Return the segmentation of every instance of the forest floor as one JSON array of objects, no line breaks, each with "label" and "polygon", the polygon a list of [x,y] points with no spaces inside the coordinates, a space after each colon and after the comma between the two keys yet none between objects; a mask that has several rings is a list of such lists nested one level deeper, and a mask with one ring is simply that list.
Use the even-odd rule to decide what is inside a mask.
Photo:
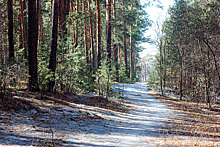
[{"label": "forest floor", "polygon": [[[91,93],[83,95],[84,94],[77,95],[69,93],[44,94],[25,91],[18,91],[12,90],[11,94],[1,99],[0,108],[0,146],[77,146],[94,146],[101,147],[126,146],[130,147],[137,146],[199,146],[220,146],[219,132],[210,133],[212,129],[219,131],[219,111],[212,114],[204,108],[200,108],[211,117],[206,117],[202,115],[197,115],[203,118],[194,117],[195,112],[184,114],[189,111],[181,111],[183,106],[173,107],[180,104],[173,100],[165,99],[156,94],[151,92],[154,96],[149,95],[146,83],[136,83],[134,84],[115,84],[115,91],[123,94],[123,96],[112,97],[108,99],[96,96]],[[196,128],[195,123],[199,124],[202,120],[206,121],[208,127],[210,123],[210,129],[197,132],[198,128],[194,130],[195,133],[184,132],[184,127],[190,128],[191,127]],[[193,123],[186,126],[182,125],[181,121],[185,116],[187,119],[186,123]],[[184,108],[192,108],[188,106]]]},{"label": "forest floor", "polygon": [[[148,93],[156,98],[166,105],[166,107],[173,111],[175,115],[170,115],[169,118],[171,122],[166,123],[166,127],[164,128],[167,128],[169,134],[182,135],[189,136],[202,137],[215,139],[220,141],[220,104],[212,104],[212,105],[211,109],[209,109],[206,103],[193,100],[186,100],[188,99],[183,100],[179,100],[179,98],[172,96],[163,96],[157,93],[156,91],[150,90]],[[220,142],[219,145],[220,147]]]}]

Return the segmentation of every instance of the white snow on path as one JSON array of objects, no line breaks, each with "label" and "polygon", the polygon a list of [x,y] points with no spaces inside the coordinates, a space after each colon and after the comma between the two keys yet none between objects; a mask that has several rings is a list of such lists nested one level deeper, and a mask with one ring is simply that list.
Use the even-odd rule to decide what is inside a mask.
[{"label": "white snow on path", "polygon": [[[162,128],[171,111],[168,109],[160,102],[155,98],[147,94],[147,89],[146,83],[139,83],[135,84],[121,84],[115,85],[116,89],[115,88],[116,93],[118,88],[120,89],[124,89],[123,92],[125,97],[125,101],[131,103],[133,111],[129,113],[119,113],[107,115],[103,115],[104,118],[111,120],[106,122],[104,127],[102,126],[97,126],[97,128],[101,129],[99,134],[94,128],[95,133],[81,134],[77,134],[79,141],[86,143],[84,144],[78,144],[78,146],[112,146],[125,147],[123,146],[131,147],[138,146],[142,147],[155,146],[155,143],[159,141],[158,137],[164,134],[161,128]],[[74,135],[70,136],[69,142]]]},{"label": "white snow on path", "polygon": [[[46,106],[42,104],[41,108],[51,113],[45,113],[39,116],[36,111],[20,112],[11,112],[13,113],[1,112],[0,115],[1,119],[0,120],[0,146],[29,146],[38,144],[40,142],[47,142],[46,139],[52,140],[51,129],[53,132],[53,139],[58,142],[63,146],[77,146],[81,147],[88,146],[107,146],[105,147],[114,146],[126,146],[130,147],[137,146],[154,146],[156,141],[158,143],[158,136],[162,135],[161,126],[162,128],[170,112],[164,105],[153,97],[147,94],[146,84],[140,83],[135,84],[119,84],[114,86],[120,89],[124,89],[123,93],[126,98],[124,101],[128,102],[132,107],[132,111],[128,113],[112,112],[80,104],[71,104],[69,108],[58,109],[51,104]],[[71,118],[84,115],[84,109],[105,119],[87,119],[71,120]],[[68,116],[63,116],[62,113],[68,114]]]},{"label": "white snow on path", "polygon": [[[42,104],[40,106],[46,113],[39,114],[34,110],[26,112],[23,111],[19,112],[0,112],[0,146],[12,146],[16,147],[37,145],[40,142],[47,142],[47,139],[51,140],[53,131],[53,138],[55,142],[59,142],[61,146],[72,147],[70,146],[87,147],[131,147],[138,146],[143,147],[156,146],[165,140],[166,134],[163,130],[164,125],[172,111],[168,109],[154,97],[147,94],[147,87],[146,83],[137,83],[133,84],[117,84],[113,90],[123,92],[125,97],[124,101],[132,106],[132,110],[128,113],[117,112],[89,106],[81,104],[70,104],[69,107],[59,107],[56,105],[50,104],[46,105]],[[83,117],[89,110],[91,117],[99,116],[104,119],[97,118],[95,119],[83,119]]]}]

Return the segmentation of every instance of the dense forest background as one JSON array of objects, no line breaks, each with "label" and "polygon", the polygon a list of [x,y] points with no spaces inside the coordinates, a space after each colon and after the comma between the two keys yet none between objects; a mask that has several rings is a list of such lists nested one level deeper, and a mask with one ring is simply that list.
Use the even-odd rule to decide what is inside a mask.
[{"label": "dense forest background", "polygon": [[144,49],[138,45],[142,42],[149,41],[149,38],[145,38],[143,33],[150,24],[148,17],[144,9],[139,0],[123,1],[125,0],[80,0],[22,0],[17,1],[9,0],[1,0],[1,30],[0,71],[1,75],[0,85],[2,94],[6,92],[8,88],[24,89],[26,88],[30,91],[34,92],[39,90],[52,92],[59,91],[72,92],[76,93],[81,92],[94,91],[100,94],[109,94],[112,82],[131,82],[137,80],[137,71],[141,68],[136,66],[139,58],[139,52]]},{"label": "dense forest background", "polygon": [[174,5],[169,10],[169,16],[163,24],[162,30],[156,31],[157,37],[155,43],[158,47],[159,53],[156,55],[153,66],[149,61],[153,57],[147,56],[140,61],[142,69],[145,69],[145,73],[149,73],[149,81],[154,87],[158,87],[162,95],[166,92],[173,92],[179,95],[180,101],[184,98],[190,98],[200,102],[202,101],[207,103],[211,109],[211,103],[216,103],[219,101],[220,91],[220,0],[194,0],[190,1],[182,0],[176,0]]},{"label": "dense forest background", "polygon": [[[174,5],[169,8],[167,17],[161,25],[158,21],[154,24],[146,12],[147,6],[155,6],[161,9],[159,0],[146,0],[146,5],[141,5],[142,0],[0,0],[0,119],[0,144],[4,145],[73,146],[129,146],[142,145],[165,146],[188,146],[204,146],[214,146],[219,144],[220,132],[219,124],[220,116],[220,12],[220,0],[175,0]],[[140,55],[144,48],[140,45],[144,42],[155,44],[158,50],[156,55],[149,54],[141,59]],[[145,32],[151,25],[155,26],[156,39],[145,37]],[[134,83],[139,80],[148,82]],[[151,49],[146,48],[147,53]]]},{"label": "dense forest background", "polygon": [[0,78],[0,89],[2,98],[9,88],[24,89],[34,92],[39,90],[52,92],[61,91],[79,93],[91,91],[97,92],[100,95],[109,95],[111,90],[111,84],[114,82],[127,82],[131,83],[140,79],[147,80],[152,86],[160,89],[162,95],[166,92],[173,92],[179,95],[180,100],[188,97],[207,102],[210,108],[212,103],[218,100],[220,88],[220,5],[219,0],[176,0],[174,4],[169,10],[169,14],[161,29],[156,29],[157,39],[153,41],[158,47],[159,53],[154,57],[148,55],[140,60],[139,53],[144,49],[139,45],[144,42],[150,42],[150,39],[144,37],[144,33],[151,24],[147,14],[144,10],[146,6],[141,5],[140,0],[132,0],[128,1],[120,0],[53,0],[49,1],[45,0],[21,0],[17,1],[9,0],[1,0],[1,23]]}]

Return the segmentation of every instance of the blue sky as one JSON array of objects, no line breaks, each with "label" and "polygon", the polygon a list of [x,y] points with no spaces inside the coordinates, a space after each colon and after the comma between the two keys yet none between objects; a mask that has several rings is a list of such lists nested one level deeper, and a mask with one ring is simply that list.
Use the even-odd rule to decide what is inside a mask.
[{"label": "blue sky", "polygon": [[[145,10],[149,15],[149,19],[153,21],[152,28],[151,26],[147,32],[146,30],[145,36],[151,36],[152,39],[155,39],[156,37],[155,28],[156,30],[155,23],[158,22],[159,22],[160,26],[160,28],[162,24],[167,17],[167,11],[169,7],[173,5],[173,0],[160,0],[161,4],[163,7],[163,9],[159,8],[158,8],[155,6],[148,6]],[[148,43],[144,43],[140,45],[146,49],[144,51],[140,53],[140,56],[143,57],[148,54],[156,55],[154,54],[156,54],[158,50],[156,46]],[[141,0],[142,3],[147,3],[148,0]],[[156,5],[156,2],[155,3]]]}]

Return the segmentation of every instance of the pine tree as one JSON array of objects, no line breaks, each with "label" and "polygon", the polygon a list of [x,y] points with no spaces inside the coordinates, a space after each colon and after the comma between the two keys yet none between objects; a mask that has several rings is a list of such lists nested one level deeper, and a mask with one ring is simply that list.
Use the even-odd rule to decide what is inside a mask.
[{"label": "pine tree", "polygon": [[56,63],[57,61],[56,57],[57,51],[57,47],[58,31],[58,7],[59,9],[58,4],[58,0],[53,0],[52,11],[52,23],[51,34],[52,32],[51,39],[51,44],[50,48],[51,48],[50,54],[49,67],[51,74],[48,85],[48,91],[50,92],[54,92],[55,78]]},{"label": "pine tree", "polygon": [[38,25],[37,8],[37,1],[35,0],[28,0],[28,36],[28,52],[29,70],[29,81],[28,90],[31,91],[37,91],[39,90],[38,81],[38,76],[37,71],[38,67],[37,56],[37,50],[38,32]]}]

